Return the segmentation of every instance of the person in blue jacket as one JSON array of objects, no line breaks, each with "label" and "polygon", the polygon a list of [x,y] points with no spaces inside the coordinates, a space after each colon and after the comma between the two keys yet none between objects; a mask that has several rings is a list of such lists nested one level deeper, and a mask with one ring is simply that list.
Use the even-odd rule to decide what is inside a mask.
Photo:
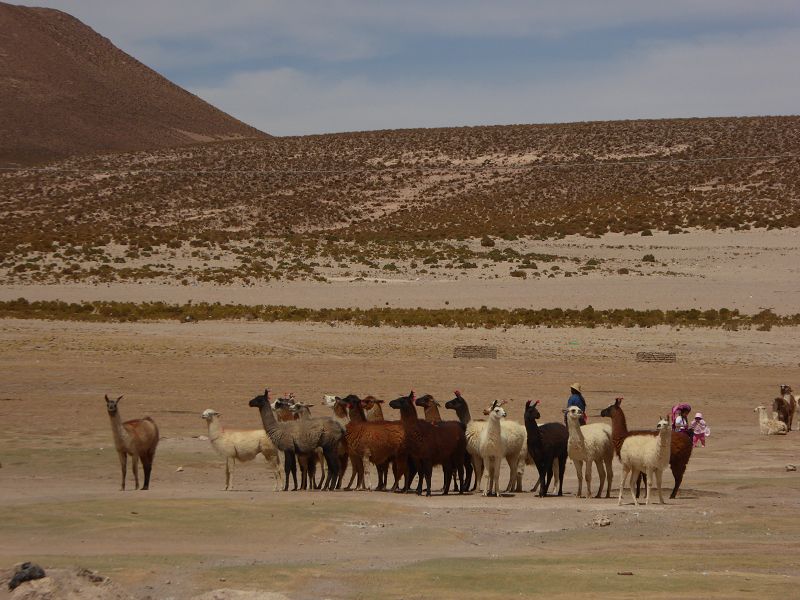
[{"label": "person in blue jacket", "polygon": [[[586,406],[586,402],[581,392],[581,384],[576,382],[571,385],[570,388],[571,394],[567,402],[567,411],[570,407],[577,406],[583,413],[581,420],[581,424],[587,424]],[[565,424],[566,422],[566,413],[565,415]]]}]

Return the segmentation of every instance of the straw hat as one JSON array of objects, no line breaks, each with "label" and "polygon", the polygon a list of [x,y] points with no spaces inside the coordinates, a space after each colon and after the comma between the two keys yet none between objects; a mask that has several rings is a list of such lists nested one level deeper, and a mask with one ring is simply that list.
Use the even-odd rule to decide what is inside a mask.
[{"label": "straw hat", "polygon": [[570,388],[580,393],[582,392],[580,383],[576,383],[578,382],[571,384]]}]

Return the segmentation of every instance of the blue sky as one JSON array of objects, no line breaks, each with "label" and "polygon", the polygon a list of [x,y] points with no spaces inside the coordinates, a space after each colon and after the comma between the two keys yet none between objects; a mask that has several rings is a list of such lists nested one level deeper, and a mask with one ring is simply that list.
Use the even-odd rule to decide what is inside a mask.
[{"label": "blue sky", "polygon": [[21,4],[55,7],[73,14],[147,65],[229,113],[265,131],[281,135],[392,128],[577,121],[607,119],[783,114],[800,113],[800,4],[795,0],[746,1],[734,0],[678,0],[651,2],[646,0],[504,1],[367,1],[171,0],[40,0]]}]

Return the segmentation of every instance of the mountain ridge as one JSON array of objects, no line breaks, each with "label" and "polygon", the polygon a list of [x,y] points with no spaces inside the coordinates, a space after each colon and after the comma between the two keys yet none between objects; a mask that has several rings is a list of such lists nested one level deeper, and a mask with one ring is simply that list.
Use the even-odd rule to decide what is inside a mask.
[{"label": "mountain ridge", "polygon": [[0,2],[0,101],[4,107],[0,117],[0,166],[25,166],[76,156],[104,153],[149,150],[215,140],[268,137],[264,133],[228,115],[170,81],[118,48],[109,40],[69,14],[55,9],[22,7]]}]

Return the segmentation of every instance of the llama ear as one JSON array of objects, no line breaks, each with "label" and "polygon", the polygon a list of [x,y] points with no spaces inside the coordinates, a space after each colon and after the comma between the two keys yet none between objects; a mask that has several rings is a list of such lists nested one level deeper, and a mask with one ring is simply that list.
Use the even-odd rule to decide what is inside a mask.
[{"label": "llama ear", "polygon": [[461,396],[461,392],[459,390],[455,390],[454,393],[454,395],[458,398],[462,397]]},{"label": "llama ear", "polygon": [[526,409],[530,407],[531,403],[531,401],[529,400],[527,401],[526,401],[525,405]]},{"label": "llama ear", "polygon": [[412,390],[411,390],[410,394],[409,398],[410,397],[412,401],[415,400],[416,400],[415,392]]},{"label": "llama ear", "polygon": [[536,400],[534,404],[534,406],[538,406],[540,404],[540,400]]},{"label": "llama ear", "polygon": [[123,400],[124,395],[120,395],[116,400],[116,402],[119,402],[122,398]]},{"label": "llama ear", "polygon": [[108,401],[106,402],[110,401],[110,400],[107,394],[105,394],[105,401]]}]

